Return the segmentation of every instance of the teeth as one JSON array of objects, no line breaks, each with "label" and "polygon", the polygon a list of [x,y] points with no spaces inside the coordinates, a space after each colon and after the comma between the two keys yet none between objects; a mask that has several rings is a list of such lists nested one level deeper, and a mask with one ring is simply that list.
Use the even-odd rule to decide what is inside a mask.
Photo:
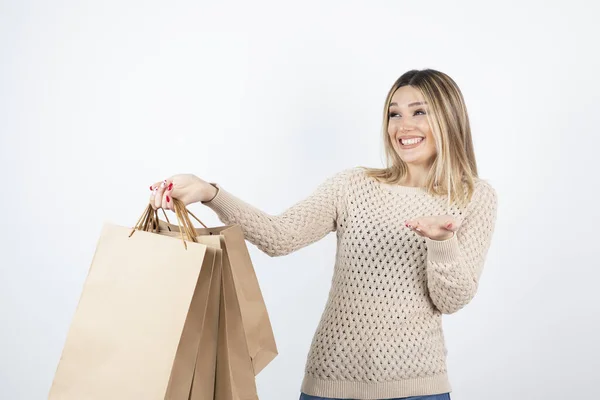
[{"label": "teeth", "polygon": [[415,138],[411,139],[401,139],[401,143],[404,145],[408,145],[415,144],[423,140],[423,138]]}]

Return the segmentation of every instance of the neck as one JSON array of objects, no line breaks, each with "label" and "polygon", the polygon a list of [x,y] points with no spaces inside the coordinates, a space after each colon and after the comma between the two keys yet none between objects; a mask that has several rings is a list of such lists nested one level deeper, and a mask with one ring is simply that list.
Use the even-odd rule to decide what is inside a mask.
[{"label": "neck", "polygon": [[418,166],[410,164],[408,164],[408,170],[407,174],[400,180],[399,184],[404,186],[419,187],[424,187],[426,183],[426,179],[429,172],[429,169],[422,166]]}]

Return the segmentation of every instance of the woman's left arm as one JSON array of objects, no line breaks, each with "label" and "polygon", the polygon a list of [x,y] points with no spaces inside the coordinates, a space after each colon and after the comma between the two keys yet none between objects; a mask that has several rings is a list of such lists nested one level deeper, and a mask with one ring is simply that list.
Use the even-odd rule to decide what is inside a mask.
[{"label": "woman's left arm", "polygon": [[455,313],[469,303],[475,295],[495,226],[497,211],[497,193],[491,185],[484,181],[477,181],[471,201],[467,207],[463,221],[459,228],[450,239],[442,241],[435,240],[425,237],[427,248],[427,283],[430,296],[434,304],[442,313],[447,314]]}]

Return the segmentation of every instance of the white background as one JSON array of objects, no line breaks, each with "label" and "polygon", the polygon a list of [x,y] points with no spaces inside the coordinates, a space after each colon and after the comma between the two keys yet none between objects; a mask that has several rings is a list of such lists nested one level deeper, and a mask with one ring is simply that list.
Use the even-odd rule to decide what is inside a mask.
[{"label": "white background", "polygon": [[[382,166],[381,116],[385,94],[396,78],[409,69],[435,68],[448,74],[458,83],[466,99],[481,177],[488,180],[499,193],[498,222],[477,296],[465,309],[444,319],[453,400],[597,398],[600,363],[598,212],[599,81],[597,5],[584,1],[453,2],[431,1],[315,2],[97,1],[0,1],[0,148],[2,228],[0,246],[0,399],[42,399],[46,398],[104,220],[132,227],[146,204],[150,184],[176,173],[194,173],[223,187],[262,210],[276,214],[308,195],[323,179],[349,166]],[[335,253],[334,233],[323,240],[283,258],[270,258],[249,244],[281,354],[256,378],[261,400],[298,399],[307,351],[327,299]],[[212,226],[221,224],[209,208],[194,204],[191,209]]]}]

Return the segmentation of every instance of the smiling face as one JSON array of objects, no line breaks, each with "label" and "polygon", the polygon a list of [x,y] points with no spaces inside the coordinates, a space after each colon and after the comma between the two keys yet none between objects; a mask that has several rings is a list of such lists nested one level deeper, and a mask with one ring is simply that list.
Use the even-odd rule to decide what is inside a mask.
[{"label": "smiling face", "polygon": [[435,158],[436,152],[435,141],[427,119],[428,106],[424,101],[421,92],[411,86],[402,86],[395,91],[390,101],[389,113],[388,132],[392,145],[399,156],[404,162],[410,165],[429,167]]}]

